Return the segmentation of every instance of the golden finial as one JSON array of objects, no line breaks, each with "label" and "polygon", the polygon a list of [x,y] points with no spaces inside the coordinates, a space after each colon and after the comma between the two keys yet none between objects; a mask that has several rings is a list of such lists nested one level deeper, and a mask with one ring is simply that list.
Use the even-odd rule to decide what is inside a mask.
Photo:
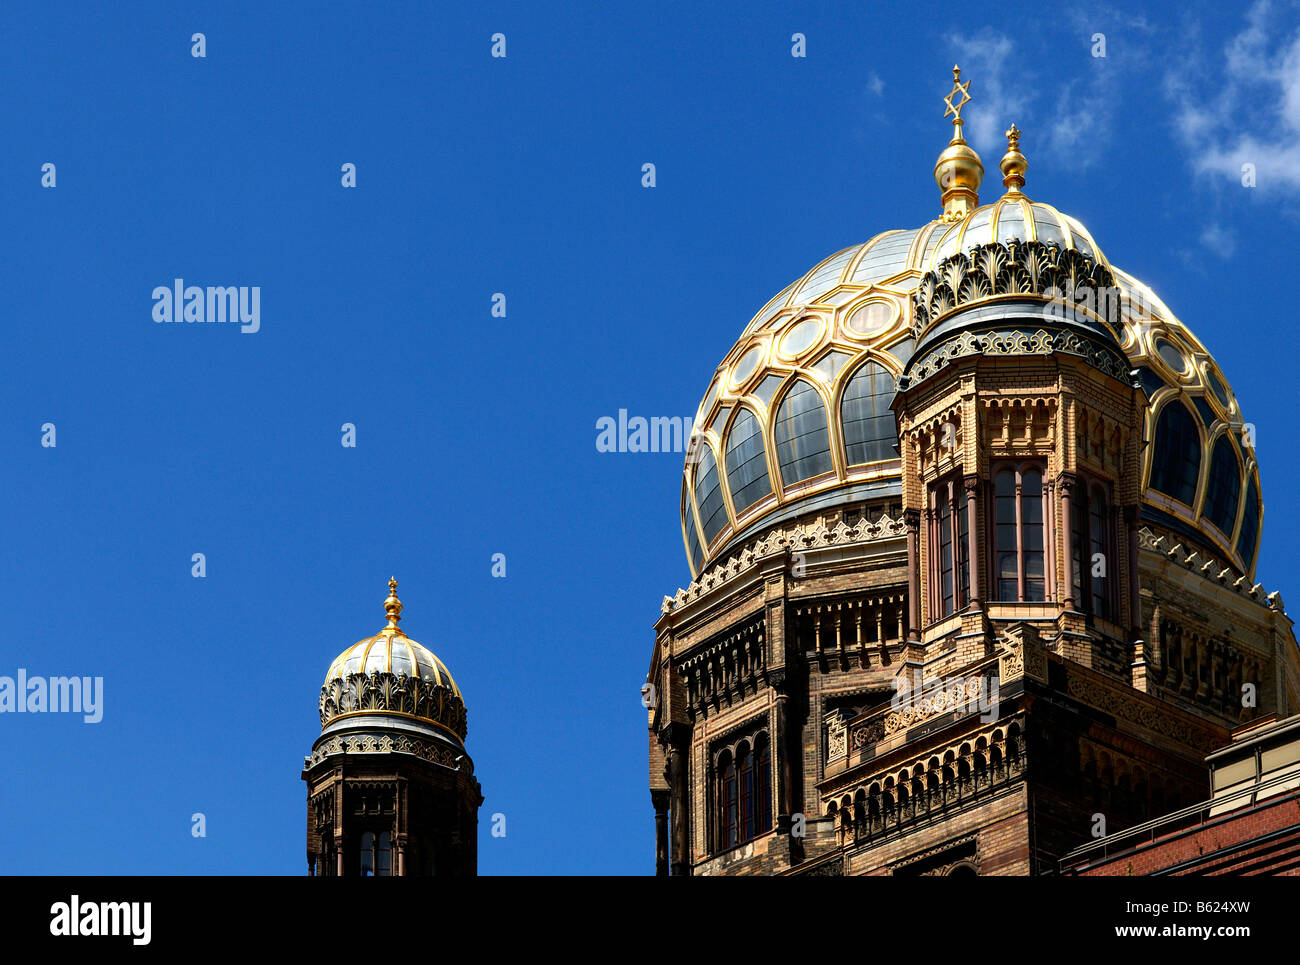
[{"label": "golden finial", "polygon": [[390,591],[388,598],[384,601],[384,605],[388,620],[388,630],[395,630],[399,632],[398,623],[401,618],[402,605],[396,594],[398,583],[395,577],[391,577],[388,583]]},{"label": "golden finial", "polygon": [[943,207],[943,220],[950,222],[959,220],[979,205],[978,191],[984,174],[982,162],[977,153],[964,141],[961,112],[966,103],[972,99],[969,90],[971,80],[961,81],[959,66],[953,65],[953,88],[944,99],[946,106],[944,117],[953,116],[953,134],[949,145],[935,164],[934,177],[941,190],[941,200]]},{"label": "golden finial", "polygon": [[1008,148],[1000,163],[1000,169],[1003,174],[1003,182],[1007,194],[1020,194],[1025,184],[1025,173],[1027,169],[1027,160],[1019,148],[1020,131],[1014,123],[1005,133],[1008,141]]},{"label": "golden finial", "polygon": [[[955,137],[959,137],[962,124],[960,114],[963,107],[971,98],[969,93],[970,79],[963,85],[960,80],[960,67],[954,64],[953,71],[954,85],[952,91],[943,99],[947,107],[944,116],[952,115],[954,119]],[[956,104],[953,103],[953,98],[960,95]]]}]

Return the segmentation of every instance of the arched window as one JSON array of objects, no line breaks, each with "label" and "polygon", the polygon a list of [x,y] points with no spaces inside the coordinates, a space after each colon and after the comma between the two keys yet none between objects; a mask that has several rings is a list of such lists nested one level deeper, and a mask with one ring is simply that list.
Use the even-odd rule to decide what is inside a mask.
[{"label": "arched window", "polygon": [[1221,532],[1231,537],[1235,523],[1241,488],[1240,464],[1229,437],[1225,434],[1216,442],[1211,459],[1207,493],[1203,513]]},{"label": "arched window", "polygon": [[1098,482],[1089,483],[1084,481],[1077,489],[1072,506],[1072,549],[1074,600],[1078,610],[1109,620],[1114,618],[1114,580],[1111,573],[1115,564],[1114,524],[1110,499],[1105,486]]},{"label": "arched window", "polygon": [[726,451],[727,475],[736,514],[740,514],[772,491],[771,483],[768,475],[763,437],[758,421],[748,409],[740,408],[727,438]]},{"label": "arched window", "polygon": [[868,361],[857,370],[846,385],[841,407],[841,413],[847,461],[850,466],[894,458],[894,447],[897,443],[896,423],[890,405],[894,392],[894,379],[882,365]]},{"label": "arched window", "polygon": [[994,584],[998,600],[1040,602],[1046,599],[1044,539],[1044,491],[1041,467],[1032,465],[1000,468],[994,475]]},{"label": "arched window", "polygon": [[721,851],[743,844],[772,829],[771,765],[770,740],[765,732],[759,732],[751,742],[747,739],[722,751],[716,758],[716,793],[715,798],[717,837],[716,849]]},{"label": "arched window", "polygon": [[757,808],[756,833],[761,834],[770,830],[772,815],[771,782],[771,766],[770,743],[765,734],[760,734],[756,741],[757,754],[756,763],[756,796]]},{"label": "arched window", "polygon": [[360,839],[360,849],[359,860],[360,876],[374,876],[374,834],[370,832],[364,832]]},{"label": "arched window", "polygon": [[719,846],[723,849],[735,846],[738,842],[738,822],[737,779],[735,763],[728,750],[719,760],[718,782]]},{"label": "arched window", "polygon": [[744,842],[753,838],[756,806],[754,780],[754,758],[752,749],[747,743],[742,743],[736,752],[739,763],[739,789],[740,841]]},{"label": "arched window", "polygon": [[378,835],[375,866],[377,876],[391,876],[392,872],[391,865],[391,857],[390,834],[386,830]]},{"label": "arched window", "polygon": [[932,619],[938,619],[951,615],[966,605],[970,599],[969,560],[969,528],[968,497],[961,479],[955,477],[932,485],[930,493],[930,547],[934,563],[932,570],[936,584],[931,595]]},{"label": "arched window", "polygon": [[778,410],[774,431],[783,485],[787,486],[831,471],[832,467],[829,445],[826,410],[816,390],[806,381],[798,380],[784,398]]},{"label": "arched window", "polygon": [[1247,482],[1245,502],[1240,532],[1237,543],[1237,551],[1248,571],[1251,567],[1255,553],[1260,519],[1260,500],[1256,481],[1250,478]]},{"label": "arched window", "polygon": [[700,462],[698,466],[695,484],[695,493],[705,544],[711,544],[727,523],[727,518],[717,471],[716,461],[711,448],[706,443],[702,443]]},{"label": "arched window", "polygon": [[1194,418],[1185,406],[1177,401],[1170,401],[1164,408],[1157,422],[1150,485],[1154,489],[1190,506],[1194,500],[1199,478],[1201,458],[1201,444]]}]

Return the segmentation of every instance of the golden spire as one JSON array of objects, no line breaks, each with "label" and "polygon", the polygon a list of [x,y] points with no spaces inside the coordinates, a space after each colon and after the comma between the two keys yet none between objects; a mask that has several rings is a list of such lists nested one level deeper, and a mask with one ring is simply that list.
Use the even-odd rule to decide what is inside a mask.
[{"label": "golden spire", "polygon": [[1003,182],[1007,194],[1020,194],[1025,184],[1025,173],[1027,169],[1027,160],[1019,149],[1020,132],[1014,123],[1005,133],[1008,141],[1008,148],[1000,163],[1000,169],[1003,174]]},{"label": "golden spire", "polygon": [[984,174],[982,162],[977,153],[968,146],[963,136],[962,108],[971,98],[969,93],[970,79],[963,83],[960,78],[960,67],[953,65],[953,89],[944,99],[946,106],[944,117],[953,116],[953,136],[948,146],[939,157],[934,168],[934,177],[941,190],[941,201],[943,205],[943,221],[958,221],[979,205],[978,191]]},{"label": "golden spire", "polygon": [[398,623],[401,618],[402,605],[396,594],[398,582],[394,577],[390,577],[389,583],[390,593],[384,604],[388,620],[387,630],[401,633]]}]

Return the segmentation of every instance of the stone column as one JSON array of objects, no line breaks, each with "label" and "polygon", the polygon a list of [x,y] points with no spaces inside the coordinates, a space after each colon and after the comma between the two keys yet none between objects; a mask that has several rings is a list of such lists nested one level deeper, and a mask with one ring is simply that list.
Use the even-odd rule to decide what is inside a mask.
[{"label": "stone column", "polygon": [[1063,576],[1063,591],[1060,596],[1066,610],[1074,610],[1076,603],[1073,596],[1073,519],[1071,509],[1071,496],[1076,480],[1072,474],[1062,473],[1058,480],[1062,520]]},{"label": "stone column", "polygon": [[651,794],[655,815],[655,872],[657,876],[667,876],[669,871],[668,811],[669,807],[669,792],[665,790],[652,790]]},{"label": "stone column", "polygon": [[966,475],[963,480],[967,503],[968,553],[970,599],[968,603],[978,607],[982,598],[978,550],[977,503],[980,490],[978,475]]},{"label": "stone column", "polygon": [[1132,639],[1139,639],[1141,632],[1141,614],[1139,560],[1138,508],[1134,506],[1125,506],[1124,512],[1127,534],[1128,556],[1127,578],[1128,586],[1129,627]]},{"label": "stone column", "polygon": [[666,730],[671,806],[671,849],[670,872],[676,876],[686,876],[691,874],[689,831],[689,816],[691,801],[689,782],[689,752],[690,728],[687,724],[671,723]]}]

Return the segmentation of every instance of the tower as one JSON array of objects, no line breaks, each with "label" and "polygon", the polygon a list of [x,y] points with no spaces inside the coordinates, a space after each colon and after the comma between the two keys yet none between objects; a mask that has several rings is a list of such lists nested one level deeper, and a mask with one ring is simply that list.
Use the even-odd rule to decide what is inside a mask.
[{"label": "tower", "polygon": [[969,87],[956,68],[946,105],[954,133],[934,168],[941,212],[921,228],[886,231],[827,258],[761,308],[716,371],[698,412],[681,494],[682,540],[694,580],[663,603],[647,680],[657,872],[667,874],[1037,874],[1054,870],[1058,858],[1085,841],[1209,797],[1204,760],[1248,722],[1300,711],[1300,654],[1280,597],[1254,581],[1263,510],[1252,434],[1213,356],[1146,285],[1113,265],[1081,222],[1025,194],[1027,162],[1014,124],[1000,165],[1004,194],[981,205],[983,163],[961,134]]},{"label": "tower", "polygon": [[307,784],[307,857],[309,874],[328,876],[413,875],[475,876],[477,812],[483,797],[465,746],[466,712],[461,693],[444,664],[430,651],[405,635],[399,625],[403,607],[396,594],[397,580],[389,579],[390,594],[384,602],[387,626],[343,651],[329,667],[319,698],[321,730],[301,773]]}]

